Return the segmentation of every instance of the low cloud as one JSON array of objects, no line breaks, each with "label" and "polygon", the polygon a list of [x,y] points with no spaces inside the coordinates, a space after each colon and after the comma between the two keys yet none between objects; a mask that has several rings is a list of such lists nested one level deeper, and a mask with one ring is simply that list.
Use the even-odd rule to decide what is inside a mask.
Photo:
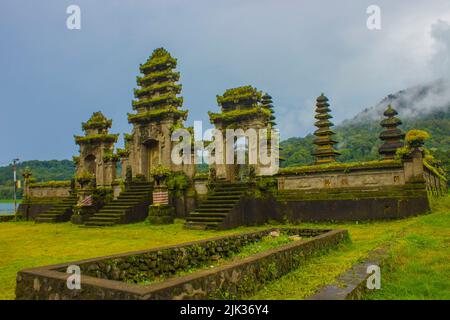
[{"label": "low cloud", "polygon": [[434,52],[430,62],[434,73],[437,78],[444,78],[449,79],[450,75],[450,23],[443,20],[439,20],[431,26],[431,30],[430,34],[434,42],[433,46]]},{"label": "low cloud", "polygon": [[432,74],[436,81],[429,83],[412,87],[387,96],[372,108],[365,109],[354,117],[351,121],[361,122],[380,119],[384,111],[389,104],[393,106],[399,113],[402,118],[409,118],[430,113],[434,111],[445,110],[450,109],[450,23],[443,20],[437,20],[431,27],[430,35],[433,41],[433,52],[429,61]]}]

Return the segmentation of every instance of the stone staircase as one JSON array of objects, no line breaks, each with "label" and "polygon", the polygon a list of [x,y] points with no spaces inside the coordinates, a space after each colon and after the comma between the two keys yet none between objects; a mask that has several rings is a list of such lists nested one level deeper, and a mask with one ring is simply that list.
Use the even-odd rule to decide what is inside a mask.
[{"label": "stone staircase", "polygon": [[36,216],[35,221],[37,223],[53,223],[69,221],[72,214],[72,208],[76,205],[77,201],[77,195],[74,193],[58,202],[48,211],[42,213]]},{"label": "stone staircase", "polygon": [[85,224],[86,227],[92,227],[109,226],[117,224],[122,224],[146,220],[145,219],[148,213],[148,207],[151,202],[152,185],[146,182],[134,182],[129,188],[121,193],[116,200],[114,200],[107,204],[100,210],[87,220]]},{"label": "stone staircase", "polygon": [[186,220],[185,227],[191,229],[219,229],[221,225],[239,201],[244,194],[249,188],[248,184],[242,183],[219,182],[214,186],[214,190],[208,195],[207,199],[200,204],[195,211],[190,213]]}]

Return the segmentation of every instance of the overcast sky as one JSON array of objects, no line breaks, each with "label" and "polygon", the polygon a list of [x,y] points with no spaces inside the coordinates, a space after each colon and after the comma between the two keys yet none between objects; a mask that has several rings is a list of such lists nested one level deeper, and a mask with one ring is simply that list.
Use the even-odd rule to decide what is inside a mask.
[{"label": "overcast sky", "polygon": [[[315,97],[323,92],[329,97],[336,124],[365,108],[374,105],[387,94],[450,74],[450,0],[386,0],[303,1],[271,0],[195,0],[177,1],[132,0],[128,1],[110,0],[39,0],[1,0],[0,5],[0,97],[1,104],[0,131],[0,166],[18,156],[21,160],[70,158],[79,152],[72,135],[81,133],[81,122],[87,120],[94,111],[100,110],[114,120],[112,132],[121,133],[132,131],[125,114],[132,112],[131,105],[139,63],[144,63],[155,47],[166,47],[177,60],[183,87],[184,107],[189,109],[188,126],[195,120],[204,120],[204,126],[209,126],[207,111],[217,111],[216,95],[231,87],[250,84],[272,95],[282,137],[303,136],[312,130]],[[66,7],[76,3],[81,9],[81,30],[68,30],[66,26]],[[381,8],[381,30],[367,30],[367,7],[374,4]]]}]

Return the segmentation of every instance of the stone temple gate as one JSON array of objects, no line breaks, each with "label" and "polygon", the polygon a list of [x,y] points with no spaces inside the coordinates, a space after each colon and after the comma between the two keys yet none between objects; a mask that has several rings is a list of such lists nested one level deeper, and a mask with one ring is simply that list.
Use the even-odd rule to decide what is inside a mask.
[{"label": "stone temple gate", "polygon": [[[268,94],[264,94],[251,86],[244,86],[227,90],[222,96],[217,96],[217,101],[221,109],[221,113],[209,113],[210,121],[214,124],[216,129],[222,134],[221,140],[223,144],[221,148],[221,155],[213,154],[214,157],[220,157],[223,159],[216,159],[216,164],[212,166],[216,169],[217,178],[233,182],[236,180],[241,180],[245,176],[251,175],[252,170],[255,175],[272,175],[266,170],[271,168],[271,164],[262,164],[259,157],[262,146],[261,142],[265,141],[267,148],[270,149],[270,131],[274,123],[273,109],[271,98]],[[236,131],[232,141],[227,141],[227,129],[232,129]],[[244,159],[238,160],[237,149],[244,148]],[[261,129],[265,129],[269,132],[268,135],[262,135]],[[269,149],[266,155],[273,156]],[[241,140],[242,145],[238,145],[238,140]],[[252,134],[248,134],[249,130],[253,130]],[[234,159],[231,159],[231,154]]]},{"label": "stone temple gate", "polygon": [[[175,142],[170,139],[175,129],[184,128],[192,132],[192,128],[185,128],[184,123],[188,114],[188,110],[182,110],[183,99],[180,95],[182,86],[178,82],[180,75],[176,70],[177,62],[165,49],[161,48],[155,50],[147,61],[140,66],[141,75],[137,77],[138,88],[133,91],[136,99],[131,102],[135,113],[128,113],[128,121],[133,127],[131,134],[125,134],[125,149],[119,149],[114,153],[114,145],[118,136],[107,133],[113,121],[106,119],[101,112],[96,112],[88,122],[82,125],[86,133],[86,137],[76,137],[76,141],[80,146],[80,156],[77,160],[78,164],[78,172],[86,171],[96,176],[97,185],[108,185],[115,179],[116,163],[122,162],[122,178],[125,178],[127,170],[131,170],[132,176],[144,178],[150,182],[152,169],[162,165],[172,172],[184,172],[190,179],[195,175],[194,150],[192,149],[192,163],[174,164],[171,155]],[[271,166],[259,162],[250,164],[249,152],[259,155],[260,143],[263,139],[258,129],[266,129],[270,131],[275,124],[272,98],[251,86],[244,86],[227,90],[222,96],[217,96],[217,102],[221,109],[219,113],[209,113],[210,121],[223,135],[223,158],[220,164],[210,166],[216,170],[217,178],[228,181],[234,181],[253,171],[255,175],[264,175]],[[249,138],[244,136],[246,150],[244,164],[237,164],[236,151],[239,147],[235,142],[232,146],[226,144],[226,129],[242,129],[245,133],[249,129],[254,129],[257,134],[256,143],[250,143]],[[235,156],[233,163],[226,159],[226,153],[231,147]],[[270,148],[270,133],[266,142]]]},{"label": "stone temple gate", "polygon": [[99,111],[94,113],[88,121],[81,125],[86,135],[82,136],[75,136],[75,141],[80,147],[80,156],[75,158],[77,166],[77,175],[84,171],[95,177],[96,185],[103,186],[110,186],[116,177],[116,167],[117,157],[114,153],[114,145],[117,141],[119,134],[110,134],[108,131],[112,124],[112,120],[108,119]]},{"label": "stone temple gate", "polygon": [[180,109],[184,100],[179,95],[182,87],[178,82],[180,74],[174,70],[178,62],[165,49],[161,48],[155,50],[146,63],[140,66],[141,76],[137,76],[137,83],[140,88],[134,90],[134,94],[137,99],[131,102],[136,113],[128,115],[128,120],[133,126],[132,134],[128,137],[126,147],[129,152],[129,164],[132,169],[133,175],[142,175],[149,179],[151,170],[160,165],[164,166],[174,172],[183,171],[188,174],[193,175],[192,168],[187,165],[174,165],[171,160],[171,153],[173,145],[171,138],[172,131],[183,126],[183,122],[187,116],[188,112]]}]

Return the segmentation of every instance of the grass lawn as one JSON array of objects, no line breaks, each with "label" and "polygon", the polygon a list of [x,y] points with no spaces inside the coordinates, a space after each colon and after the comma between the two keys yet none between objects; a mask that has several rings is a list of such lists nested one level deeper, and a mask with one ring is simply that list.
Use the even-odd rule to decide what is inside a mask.
[{"label": "grass lawn", "polygon": [[210,231],[184,230],[181,220],[174,224],[166,226],[153,226],[143,223],[117,226],[106,228],[81,228],[70,223],[48,224],[34,224],[34,222],[8,222],[0,223],[0,299],[15,299],[15,281],[16,273],[21,269],[76,260],[139,250],[197,240],[222,235],[254,230],[259,228],[239,228],[221,232]]},{"label": "grass lawn", "polygon": [[[449,298],[450,281],[448,277],[450,264],[450,196],[433,205],[433,214],[401,220],[369,223],[333,224],[302,224],[297,226],[308,227],[349,229],[352,242],[326,254],[310,260],[307,264],[263,288],[248,299],[301,299],[313,293],[320,286],[332,283],[336,277],[357,262],[367,257],[368,252],[378,247],[392,244],[390,261],[382,271],[382,290],[367,296],[374,299],[395,298]],[[10,222],[0,223],[0,299],[14,299],[15,281],[16,272],[21,269],[137,250],[207,238],[222,235],[256,230],[267,227],[244,227],[226,231],[208,231],[184,230],[181,219],[173,225],[165,226],[153,226],[143,223],[94,229],[82,228],[69,223],[55,224],[35,224],[31,222]]]},{"label": "grass lawn", "polygon": [[434,213],[421,217],[409,226],[406,231],[396,242],[396,246],[392,249],[381,274],[382,278],[381,289],[366,295],[365,299],[450,299],[450,196],[433,205]]}]

